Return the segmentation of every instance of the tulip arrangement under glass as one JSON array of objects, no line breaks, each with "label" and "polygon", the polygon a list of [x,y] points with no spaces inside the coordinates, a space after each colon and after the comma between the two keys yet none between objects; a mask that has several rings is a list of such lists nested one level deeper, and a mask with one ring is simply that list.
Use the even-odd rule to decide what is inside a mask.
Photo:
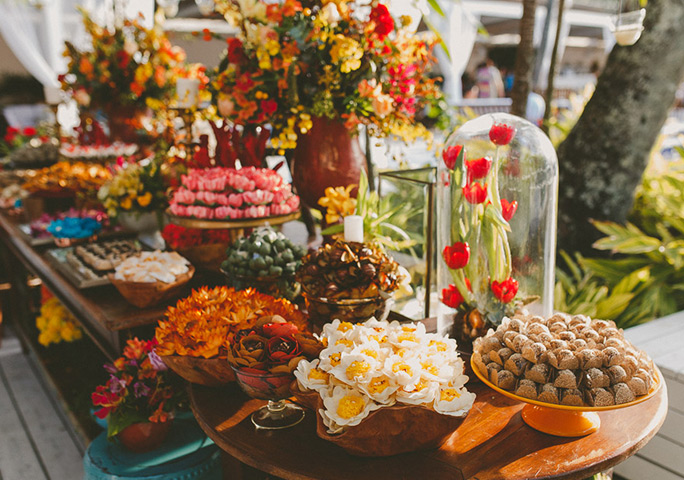
[{"label": "tulip arrangement under glass", "polygon": [[537,314],[549,314],[553,296],[553,257],[555,253],[555,232],[557,165],[553,146],[540,130],[525,120],[506,114],[485,115],[467,123],[449,138],[443,151],[438,184],[439,212],[450,214],[438,227],[441,258],[438,266],[441,288],[440,331],[449,330],[464,348],[489,328],[498,325],[503,318],[535,300],[540,300]]}]

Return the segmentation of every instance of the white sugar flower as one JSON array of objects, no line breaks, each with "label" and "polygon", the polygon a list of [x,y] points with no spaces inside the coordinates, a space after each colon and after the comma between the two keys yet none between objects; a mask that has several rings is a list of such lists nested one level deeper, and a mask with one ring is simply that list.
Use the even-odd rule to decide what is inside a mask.
[{"label": "white sugar flower", "polygon": [[342,382],[346,383],[353,386],[357,382],[362,382],[367,381],[380,365],[379,361],[372,357],[361,353],[352,353],[350,352],[342,356],[341,361],[330,369],[329,373]]},{"label": "white sugar flower", "polygon": [[383,406],[389,406],[394,404],[396,400],[394,394],[400,387],[391,378],[386,375],[381,374],[370,378],[367,381],[359,384],[359,388],[373,400]]},{"label": "white sugar flower", "polygon": [[365,394],[353,388],[342,386],[336,386],[330,395],[323,398],[324,409],[319,410],[325,424],[329,429],[334,430],[336,426],[344,427],[358,425],[372,411],[381,408]]},{"label": "white sugar flower", "polygon": [[472,406],[475,399],[476,395],[467,391],[464,387],[459,388],[446,386],[440,389],[437,397],[434,402],[433,407],[436,412],[447,415],[456,416],[461,416],[466,414]]},{"label": "white sugar flower", "polygon": [[439,391],[439,383],[425,380],[421,380],[413,385],[401,388],[397,390],[396,397],[397,401],[401,403],[415,405],[424,405],[429,406],[435,399]]},{"label": "white sugar flower", "polygon": [[390,355],[385,361],[383,370],[386,375],[400,385],[405,387],[414,385],[419,381],[422,371],[418,357],[404,358],[396,354],[394,355]]},{"label": "white sugar flower", "polygon": [[305,390],[311,390],[320,391],[328,388],[329,384],[329,374],[318,367],[320,361],[319,359],[315,359],[311,362],[304,360],[300,361],[294,374],[297,379],[300,389]]}]

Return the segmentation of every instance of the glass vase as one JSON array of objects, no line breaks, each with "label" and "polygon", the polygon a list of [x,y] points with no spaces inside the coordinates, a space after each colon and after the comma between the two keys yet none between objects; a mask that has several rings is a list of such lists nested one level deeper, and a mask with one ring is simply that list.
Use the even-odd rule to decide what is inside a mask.
[{"label": "glass vase", "polygon": [[523,307],[533,313],[548,316],[552,313],[555,260],[558,169],[556,153],[548,137],[533,124],[521,118],[503,113],[483,115],[466,123],[448,137],[440,163],[437,186],[438,286],[440,301],[438,312],[438,330],[457,339],[460,349],[467,352],[472,346],[472,341]]}]

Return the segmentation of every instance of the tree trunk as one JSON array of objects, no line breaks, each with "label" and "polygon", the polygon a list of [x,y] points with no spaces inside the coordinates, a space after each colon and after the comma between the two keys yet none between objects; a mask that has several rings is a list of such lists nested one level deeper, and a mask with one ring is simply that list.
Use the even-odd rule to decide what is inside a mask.
[{"label": "tree trunk", "polygon": [[559,0],[558,7],[558,13],[555,37],[554,40],[550,62],[545,99],[545,110],[543,118],[542,127],[543,131],[548,135],[549,131],[548,126],[548,121],[550,117],[553,98],[556,69],[558,51],[562,26],[564,10],[565,8],[565,0]]},{"label": "tree trunk", "polygon": [[684,0],[649,0],[642,37],[634,46],[626,47],[615,46],[608,58],[604,71],[598,80],[595,92],[576,125],[558,149],[560,182],[558,231],[559,247],[569,251],[595,254],[591,245],[601,235],[587,220],[594,219],[624,222],[633,204],[634,194],[648,161],[649,154],[674,100],[677,87],[684,73]]},{"label": "tree trunk", "polygon": [[511,93],[512,101],[511,113],[523,117],[525,116],[527,100],[530,89],[534,60],[533,35],[534,35],[535,15],[537,0],[523,0],[523,13],[520,22],[520,42],[517,49],[514,70],[514,82]]}]

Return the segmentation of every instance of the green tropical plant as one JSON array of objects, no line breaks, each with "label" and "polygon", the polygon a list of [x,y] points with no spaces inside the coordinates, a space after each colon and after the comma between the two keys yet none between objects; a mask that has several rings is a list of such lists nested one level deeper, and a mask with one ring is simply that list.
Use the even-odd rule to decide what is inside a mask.
[{"label": "green tropical plant", "polygon": [[682,159],[669,163],[662,172],[653,167],[647,170],[642,183],[637,192],[634,209],[627,224],[593,221],[594,226],[607,236],[595,242],[594,247],[599,250],[610,251],[612,255],[607,258],[585,258],[576,254],[574,260],[562,251],[567,270],[557,269],[557,277],[555,307],[560,310],[612,319],[621,327],[633,326],[684,309],[684,149],[679,148]]}]

